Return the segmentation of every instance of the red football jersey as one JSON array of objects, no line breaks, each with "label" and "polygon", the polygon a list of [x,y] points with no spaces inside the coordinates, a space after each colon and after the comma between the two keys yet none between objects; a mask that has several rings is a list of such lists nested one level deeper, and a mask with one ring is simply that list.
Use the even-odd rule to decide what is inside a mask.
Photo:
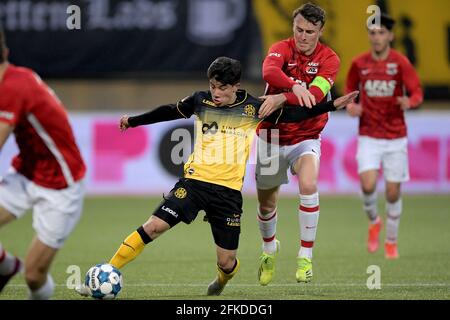
[{"label": "red football jersey", "polygon": [[[340,65],[340,61],[335,52],[325,45],[318,43],[316,48],[312,54],[308,56],[301,54],[296,47],[294,38],[290,38],[276,43],[272,45],[263,63],[263,78],[267,83],[266,90],[266,94],[274,94],[286,92],[287,104],[298,106],[299,102],[297,98],[291,91],[292,87],[296,82],[308,88],[311,93],[315,96],[317,102],[320,102],[328,93],[336,78]],[[292,145],[307,139],[318,139],[328,120],[328,114],[324,114],[313,118],[296,123],[280,123],[276,125],[266,122],[262,122],[257,131],[258,135],[260,129],[279,129],[279,145]],[[272,138],[275,133],[271,132]]]},{"label": "red football jersey", "polygon": [[404,112],[397,103],[396,98],[405,95],[405,89],[410,95],[409,100],[412,108],[417,107],[423,100],[423,93],[421,88],[419,79],[413,67],[406,56],[391,48],[388,56],[384,61],[375,60],[372,56],[371,52],[365,53],[355,58],[348,73],[345,90],[347,93],[356,90],[360,90],[359,99],[363,109],[363,112],[359,122],[359,134],[361,135],[384,139],[394,139],[404,137],[408,134],[404,117]]},{"label": "red football jersey", "polygon": [[53,92],[33,71],[26,68],[9,65],[0,84],[0,120],[14,126],[14,133],[19,150],[19,154],[13,158],[12,164],[15,169],[30,180],[43,187],[54,189],[62,189],[84,177],[86,170],[85,165],[75,140],[65,109]]}]

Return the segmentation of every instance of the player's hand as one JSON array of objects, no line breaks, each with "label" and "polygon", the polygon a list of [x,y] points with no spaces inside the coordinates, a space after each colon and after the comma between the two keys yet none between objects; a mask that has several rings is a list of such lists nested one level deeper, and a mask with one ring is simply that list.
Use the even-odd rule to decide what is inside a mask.
[{"label": "player's hand", "polygon": [[396,98],[398,106],[399,105],[401,106],[399,107],[403,110],[407,110],[410,109],[410,102],[408,97],[404,96],[400,97],[398,97]]},{"label": "player's hand", "polygon": [[316,103],[316,101],[314,95],[309,92],[306,88],[299,84],[295,84],[292,88],[293,93],[297,96],[298,100],[299,100],[300,106],[305,106],[309,108],[312,108]]},{"label": "player's hand", "polygon": [[264,100],[264,101],[259,110],[259,114],[258,117],[260,118],[264,118],[268,116],[274,112],[275,111],[281,108],[286,100],[287,100],[284,94],[279,94],[275,95],[269,95],[261,96],[258,98]]},{"label": "player's hand", "polygon": [[129,116],[127,115],[123,115],[120,119],[119,128],[121,132],[123,132],[127,130],[130,126],[128,122],[128,120]]},{"label": "player's hand", "polygon": [[361,104],[355,103],[351,103],[347,105],[346,110],[348,114],[352,117],[359,117],[362,115],[363,111]]},{"label": "player's hand", "polygon": [[356,112],[354,113],[358,113],[358,111],[360,116],[362,113],[362,109],[360,105],[353,103],[355,98],[358,96],[359,92],[360,91],[354,91],[350,93],[338,98],[334,100],[334,103],[333,103],[336,108],[337,109],[341,109],[350,104],[357,105],[360,107],[360,110],[355,110]]}]

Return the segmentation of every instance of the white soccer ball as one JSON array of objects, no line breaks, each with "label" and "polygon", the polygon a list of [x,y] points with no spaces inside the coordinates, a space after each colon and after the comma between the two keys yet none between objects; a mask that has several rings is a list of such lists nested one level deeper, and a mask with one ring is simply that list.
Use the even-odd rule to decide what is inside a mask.
[{"label": "white soccer ball", "polygon": [[116,268],[110,264],[97,264],[89,269],[86,275],[85,280],[85,285],[90,291],[91,297],[99,299],[114,299],[118,294],[120,292],[123,285],[123,281],[121,272]]}]

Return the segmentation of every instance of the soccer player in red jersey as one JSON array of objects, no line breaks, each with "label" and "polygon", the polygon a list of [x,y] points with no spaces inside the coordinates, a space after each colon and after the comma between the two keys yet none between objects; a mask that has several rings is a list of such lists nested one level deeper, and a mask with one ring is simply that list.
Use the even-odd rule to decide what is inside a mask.
[{"label": "soccer player in red jersey", "polygon": [[30,299],[49,299],[53,293],[54,285],[49,269],[55,255],[77,223],[82,213],[84,190],[83,179],[86,170],[85,165],[77,145],[64,107],[48,86],[30,69],[15,66],[7,62],[8,52],[2,30],[0,28],[0,151],[11,133],[14,135],[20,152],[14,157],[10,171],[0,179],[0,227],[24,215],[28,209],[33,209],[33,227],[36,233],[23,263],[4,249],[0,243],[0,291],[15,274],[23,268]]},{"label": "soccer player in red jersey", "polygon": [[[412,65],[406,57],[390,47],[393,36],[392,28],[395,22],[392,18],[383,13],[380,18],[381,22],[379,26],[369,26],[368,32],[371,50],[356,57],[353,61],[347,76],[346,87],[347,92],[360,88],[361,95],[358,103],[353,103],[347,107],[347,112],[354,117],[359,117],[359,130],[357,158],[364,208],[370,220],[368,243],[368,252],[375,252],[379,246],[379,233],[383,223],[377,213],[377,200],[376,187],[379,170],[381,164],[386,185],[386,230],[385,257],[389,259],[398,258],[397,240],[400,217],[402,212],[401,183],[409,180],[407,144],[407,130],[404,115],[404,111],[418,106],[423,100],[423,94],[418,77]],[[405,88],[409,95],[406,97]]]},{"label": "soccer player in red jersey", "polygon": [[[277,206],[280,185],[288,183],[287,170],[298,176],[300,204],[298,212],[301,240],[297,258],[296,278],[298,282],[309,282],[312,278],[312,254],[319,217],[319,197],[317,182],[319,173],[320,145],[320,135],[328,120],[328,113],[318,117],[297,123],[279,123],[275,125],[265,122],[258,127],[258,153],[256,171],[256,180],[259,205],[257,217],[263,242],[263,252],[260,259],[259,279],[260,285],[267,285],[273,278],[275,267],[275,256],[279,248],[279,242],[276,238]],[[325,11],[310,2],[293,11],[293,37],[276,43],[271,46],[263,64],[263,78],[267,83],[266,94],[282,93],[287,104],[298,105],[312,109],[316,103],[329,98],[330,90],[334,83],[340,66],[340,60],[334,51],[319,41],[325,22]],[[275,99],[266,99],[259,113],[264,116],[275,110],[278,103]],[[269,175],[263,172],[266,163],[276,164],[279,168]],[[260,150],[272,149],[270,157]]]}]

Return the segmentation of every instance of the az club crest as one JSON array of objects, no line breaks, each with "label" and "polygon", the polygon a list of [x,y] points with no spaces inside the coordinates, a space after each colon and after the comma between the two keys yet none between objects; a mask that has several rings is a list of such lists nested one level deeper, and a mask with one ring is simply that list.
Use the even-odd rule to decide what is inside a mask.
[{"label": "az club crest", "polygon": [[398,67],[397,63],[387,63],[386,68],[387,66],[386,73],[389,75],[396,75],[398,71],[397,69]]}]

